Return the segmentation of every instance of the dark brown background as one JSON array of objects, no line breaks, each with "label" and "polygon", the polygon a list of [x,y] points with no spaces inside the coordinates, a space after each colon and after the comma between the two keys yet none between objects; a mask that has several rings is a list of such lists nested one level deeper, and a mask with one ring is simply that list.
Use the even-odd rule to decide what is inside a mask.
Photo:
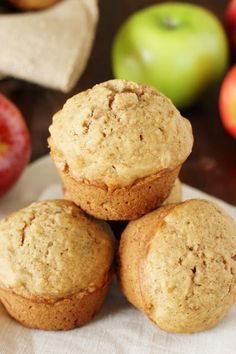
[{"label": "dark brown background", "polygon": [[[26,118],[32,137],[33,146],[32,161],[48,152],[47,144],[48,128],[52,116],[63,104],[67,97],[96,83],[112,78],[110,55],[112,40],[116,31],[123,20],[133,12],[143,7],[159,2],[151,0],[100,0],[100,20],[95,43],[91,57],[86,70],[75,89],[67,95],[13,79],[6,79],[0,82],[0,92],[4,93],[18,105]],[[181,174],[182,181],[223,199],[236,205],[236,141],[225,132],[221,124],[218,112],[218,87],[216,87],[200,102],[190,110],[182,113],[192,122],[195,140],[193,153],[183,167]],[[227,1],[223,0],[201,0],[197,1],[188,1],[206,6],[211,10],[222,20],[224,11]]]}]

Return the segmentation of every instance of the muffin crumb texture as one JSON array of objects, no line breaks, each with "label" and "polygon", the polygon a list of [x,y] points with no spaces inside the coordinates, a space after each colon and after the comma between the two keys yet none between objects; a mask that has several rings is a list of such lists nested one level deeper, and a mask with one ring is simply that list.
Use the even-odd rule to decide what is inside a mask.
[{"label": "muffin crumb texture", "polygon": [[71,202],[59,200],[55,201],[38,202],[9,216],[0,222],[0,287],[21,296],[31,299],[53,301],[77,293],[84,294],[91,293],[100,288],[107,283],[111,266],[113,261],[114,247],[111,231],[105,223],[97,221],[88,216],[84,212]]},{"label": "muffin crumb texture", "polygon": [[236,227],[234,221],[219,208],[210,202],[202,200],[191,200],[179,204],[166,206],[130,223],[122,235],[119,253],[120,257],[120,279],[123,290],[130,302],[147,314],[150,319],[163,329],[172,332],[194,332],[206,329],[218,323],[224,316],[236,298]]},{"label": "muffin crumb texture", "polygon": [[182,117],[169,99],[151,87],[123,80],[112,80],[95,86],[91,89],[80,93],[67,101],[62,110],[55,115],[50,130],[51,136],[49,140],[52,155],[59,170],[69,174],[77,180],[100,184],[122,186],[134,183],[138,179],[154,174],[162,170],[174,169],[181,165],[190,153],[192,148],[193,140],[190,122]]}]

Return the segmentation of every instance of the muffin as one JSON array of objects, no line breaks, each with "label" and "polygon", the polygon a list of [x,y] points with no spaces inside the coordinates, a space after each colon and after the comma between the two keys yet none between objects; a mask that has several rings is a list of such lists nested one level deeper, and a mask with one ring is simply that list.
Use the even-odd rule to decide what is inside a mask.
[{"label": "muffin", "polygon": [[159,206],[168,196],[183,163],[191,152],[193,141],[191,126],[188,120],[182,117],[171,101],[159,92],[149,86],[121,80],[112,80],[95,86],[91,89],[76,95],[67,101],[62,110],[55,115],[50,130],[49,144],[51,151],[51,155],[56,165],[66,189],[67,198],[73,201],[88,213],[99,218],[109,220],[128,220],[137,218]]},{"label": "muffin", "polygon": [[182,186],[180,181],[178,177],[175,181],[170,193],[168,197],[162,204],[163,205],[175,203],[179,203],[181,200],[182,190]]},{"label": "muffin", "polygon": [[74,204],[68,201],[53,200],[34,203],[26,208],[19,211],[0,221],[0,300],[10,315],[25,326],[33,328],[48,330],[67,330],[84,324],[91,319],[100,308],[107,293],[113,273],[114,240],[109,227],[104,222],[96,221],[89,217]]},{"label": "muffin", "polygon": [[[181,190],[182,188],[180,180],[177,178],[172,189],[171,190],[169,197],[164,201],[162,205],[170,204],[180,202],[181,200]],[[113,232],[116,239],[120,240],[121,235],[128,223],[127,221],[108,221],[109,224]]]},{"label": "muffin", "polygon": [[132,304],[142,311],[157,325],[166,331],[188,333],[204,330],[215,325],[223,318],[234,301],[236,293],[236,226],[233,220],[218,207],[210,202],[202,200],[190,200],[182,203],[169,205],[160,208],[135,221],[130,222],[122,235],[119,251],[119,272],[120,284],[124,294]]},{"label": "muffin", "polygon": [[9,2],[17,7],[22,9],[25,10],[33,10],[42,9],[50,6],[56,3],[61,0],[9,0]]}]

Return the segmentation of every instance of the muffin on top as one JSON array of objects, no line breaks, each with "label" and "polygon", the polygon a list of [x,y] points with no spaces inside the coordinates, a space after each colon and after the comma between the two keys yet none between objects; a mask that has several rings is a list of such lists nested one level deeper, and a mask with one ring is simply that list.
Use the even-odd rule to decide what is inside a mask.
[{"label": "muffin on top", "polygon": [[152,210],[158,206],[167,198],[182,165],[192,150],[193,140],[191,126],[188,120],[182,117],[169,99],[155,89],[146,85],[122,80],[112,80],[100,84],[69,99],[61,110],[54,116],[52,124],[49,129],[50,133],[49,143],[51,154],[63,181],[68,197],[84,210],[100,219],[117,220],[134,219]]}]

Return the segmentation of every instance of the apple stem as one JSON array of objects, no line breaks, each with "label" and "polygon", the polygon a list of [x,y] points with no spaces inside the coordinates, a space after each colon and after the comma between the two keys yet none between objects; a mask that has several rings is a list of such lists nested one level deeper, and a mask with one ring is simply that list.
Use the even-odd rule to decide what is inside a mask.
[{"label": "apple stem", "polygon": [[179,22],[175,19],[171,17],[165,17],[162,22],[165,28],[166,26],[166,28],[171,30],[173,29],[177,29],[175,28],[179,27]]}]

